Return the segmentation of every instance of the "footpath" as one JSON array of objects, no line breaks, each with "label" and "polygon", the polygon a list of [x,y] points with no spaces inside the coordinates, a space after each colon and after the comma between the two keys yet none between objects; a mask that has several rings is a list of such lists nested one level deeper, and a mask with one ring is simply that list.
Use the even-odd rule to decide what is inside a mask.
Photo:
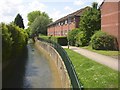
[{"label": "footpath", "polygon": [[[78,47],[70,46],[69,48],[74,51],[86,57],[95,61],[99,63],[107,66],[113,69],[118,71],[119,70],[120,72],[120,68],[119,64],[120,66],[120,61],[117,59],[107,56],[96,53],[82,48]],[[67,48],[67,46],[62,46],[63,48]],[[119,68],[119,69],[118,70],[118,68]]]}]

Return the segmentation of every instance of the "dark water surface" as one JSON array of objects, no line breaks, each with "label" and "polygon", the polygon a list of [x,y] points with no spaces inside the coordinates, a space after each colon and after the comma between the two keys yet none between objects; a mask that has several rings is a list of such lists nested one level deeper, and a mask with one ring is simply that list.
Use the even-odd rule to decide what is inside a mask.
[{"label": "dark water surface", "polygon": [[19,59],[21,60],[14,61],[9,67],[4,70],[2,76],[3,74],[3,81],[2,79],[3,84],[3,88],[52,88],[52,83],[51,83],[53,80],[52,72],[49,61],[45,59],[43,55],[32,45],[28,45],[26,51],[25,51],[23,56]]}]

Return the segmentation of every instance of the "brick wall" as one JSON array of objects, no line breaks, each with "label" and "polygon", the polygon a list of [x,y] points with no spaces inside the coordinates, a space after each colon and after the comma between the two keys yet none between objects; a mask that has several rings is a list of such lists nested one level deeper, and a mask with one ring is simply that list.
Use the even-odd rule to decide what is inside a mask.
[{"label": "brick wall", "polygon": [[120,29],[119,30],[120,25],[119,27],[120,21],[118,15],[120,16],[120,3],[116,2],[104,2],[101,8],[101,27],[102,31],[103,31],[107,33],[116,37],[118,41],[119,45],[119,49],[120,47],[120,40],[118,38],[120,37],[118,33],[118,32]]},{"label": "brick wall", "polygon": [[60,25],[58,24],[50,26],[49,25],[47,32],[48,30],[48,36],[52,35],[55,36],[53,35],[58,36],[67,36],[67,34],[68,30],[72,30],[72,29],[76,28],[76,23],[77,25],[79,20],[75,20],[78,22],[73,22],[75,21],[71,22],[68,26],[68,22],[67,24]]}]

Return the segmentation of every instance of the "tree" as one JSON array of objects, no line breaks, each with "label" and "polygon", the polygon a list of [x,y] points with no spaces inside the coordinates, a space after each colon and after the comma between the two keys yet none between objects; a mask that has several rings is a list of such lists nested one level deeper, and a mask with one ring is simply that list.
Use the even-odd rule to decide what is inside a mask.
[{"label": "tree", "polygon": [[91,36],[96,32],[94,31],[100,30],[101,26],[101,22],[100,15],[101,17],[100,12],[97,8],[98,3],[97,5],[97,3],[93,3],[92,7],[93,5],[92,9],[91,7],[84,12],[80,18],[80,22],[79,27],[80,25],[80,30],[82,30],[85,34],[87,40],[85,40],[89,42],[86,42],[86,45],[88,45],[90,40],[91,40]]},{"label": "tree", "polygon": [[34,37],[35,34],[39,34],[40,33],[46,35],[47,33],[47,25],[52,22],[52,21],[51,17],[50,19],[47,13],[38,11],[32,11],[34,12],[30,12],[28,15],[28,21],[30,22],[28,22],[30,33],[28,34],[32,34],[30,36]]},{"label": "tree", "polygon": [[39,11],[33,11],[29,13],[28,13],[27,17],[29,22],[28,21],[28,26],[30,26],[34,21],[37,17],[41,15],[41,12]]},{"label": "tree", "polygon": [[37,17],[31,25],[30,27],[32,31],[32,34],[36,34],[40,33],[46,35],[47,33],[47,26],[50,22],[49,18],[46,17],[41,15],[42,16]]},{"label": "tree", "polygon": [[15,25],[19,26],[19,27],[24,29],[25,28],[24,25],[22,17],[20,14],[17,14],[17,15],[14,21]]},{"label": "tree", "polygon": [[97,2],[93,2],[92,4],[92,8],[97,9],[98,7],[98,3]]}]

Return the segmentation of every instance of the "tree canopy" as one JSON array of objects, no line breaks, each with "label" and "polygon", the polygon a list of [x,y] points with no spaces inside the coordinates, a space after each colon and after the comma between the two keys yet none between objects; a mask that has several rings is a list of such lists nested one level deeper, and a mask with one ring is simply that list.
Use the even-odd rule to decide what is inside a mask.
[{"label": "tree canopy", "polygon": [[15,25],[19,26],[19,27],[24,29],[25,28],[24,25],[22,16],[20,14],[16,14],[18,15],[16,16],[14,21]]},{"label": "tree canopy", "polygon": [[100,30],[101,26],[101,22],[100,15],[101,17],[100,12],[97,8],[98,3],[97,5],[97,3],[93,3],[92,5],[92,9],[91,7],[84,12],[80,18],[80,22],[79,27],[80,25],[80,30],[82,30],[85,34],[86,38],[88,42],[85,42],[88,44],[92,35],[96,32],[94,31]]},{"label": "tree canopy", "polygon": [[33,23],[36,18],[37,17],[41,15],[41,12],[39,11],[33,11],[27,14],[29,15],[27,15],[28,21],[28,26],[29,26]]},{"label": "tree canopy", "polygon": [[29,29],[31,33],[30,34],[34,35],[35,34],[39,34],[40,33],[46,35],[47,33],[47,25],[52,22],[52,20],[48,15],[47,13],[38,11],[33,11],[29,13],[28,14],[28,20],[29,22],[28,23]]}]

